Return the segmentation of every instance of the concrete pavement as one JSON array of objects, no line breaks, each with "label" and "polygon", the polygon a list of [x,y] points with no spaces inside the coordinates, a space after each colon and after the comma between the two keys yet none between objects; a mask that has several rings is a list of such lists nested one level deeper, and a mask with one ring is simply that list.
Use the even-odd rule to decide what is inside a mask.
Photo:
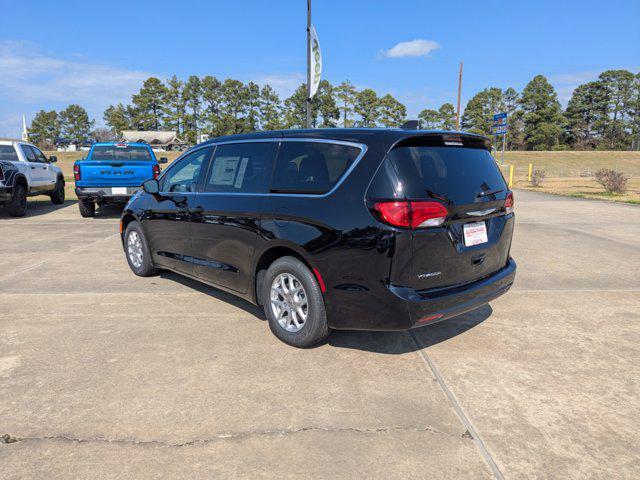
[{"label": "concrete pavement", "polygon": [[296,350],[277,341],[270,332],[259,309],[229,295],[169,273],[143,280],[129,272],[117,234],[117,211],[109,211],[95,219],[81,219],[74,203],[56,208],[44,202],[32,206],[27,218],[11,219],[0,210],[0,305],[0,433],[18,441],[0,445],[0,478],[202,478],[211,477],[278,478],[631,478],[640,475],[640,436],[635,427],[640,420],[640,276],[640,207],[516,192],[517,228],[512,252],[520,268],[515,286],[506,296],[470,314],[409,333],[335,332],[327,343],[311,350]]}]

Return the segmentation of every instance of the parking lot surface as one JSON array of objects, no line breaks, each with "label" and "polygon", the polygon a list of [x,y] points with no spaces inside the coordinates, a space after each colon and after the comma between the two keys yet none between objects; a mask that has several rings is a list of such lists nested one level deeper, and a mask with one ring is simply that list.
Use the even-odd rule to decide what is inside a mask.
[{"label": "parking lot surface", "polygon": [[475,312],[409,333],[336,332],[320,347],[300,351],[278,341],[271,333],[260,310],[232,296],[169,273],[142,279],[130,273],[117,235],[118,211],[109,210],[92,219],[81,219],[74,202],[57,208],[45,202],[31,202],[27,218],[13,219],[0,209],[0,433],[8,443],[0,444],[0,477],[5,478],[433,478],[638,478],[640,474],[640,298],[640,207],[516,192],[517,223],[512,253],[518,264],[517,282],[508,294]]}]

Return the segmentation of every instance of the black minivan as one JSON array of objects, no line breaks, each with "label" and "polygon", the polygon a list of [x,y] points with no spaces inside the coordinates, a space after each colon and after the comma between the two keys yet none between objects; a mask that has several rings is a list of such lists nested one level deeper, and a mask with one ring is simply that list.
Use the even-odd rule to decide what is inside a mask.
[{"label": "black minivan", "polygon": [[516,266],[510,255],[514,218],[514,198],[491,154],[487,138],[462,132],[424,131],[393,129],[322,129],[263,132],[218,138],[196,146],[173,162],[157,180],[149,179],[127,205],[121,219],[122,241],[128,262],[135,275],[147,276],[165,268],[211,285],[263,306],[273,333],[284,342],[301,348],[312,345],[327,337],[331,329],[405,330],[443,320],[481,306],[506,292],[514,282]]}]

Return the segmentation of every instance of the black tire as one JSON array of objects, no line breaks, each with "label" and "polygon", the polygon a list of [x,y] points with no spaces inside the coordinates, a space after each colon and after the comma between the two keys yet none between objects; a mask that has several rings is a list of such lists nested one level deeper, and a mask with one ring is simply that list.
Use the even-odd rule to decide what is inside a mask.
[{"label": "black tire", "polygon": [[[261,295],[264,308],[271,330],[277,338],[290,345],[301,348],[310,347],[324,340],[330,333],[327,322],[323,296],[321,289],[313,273],[299,260],[293,257],[281,257],[270,265],[265,275]],[[303,286],[307,303],[307,317],[299,331],[289,331],[283,327],[277,319],[271,305],[271,290],[274,282],[282,274],[291,274]]]},{"label": "black tire", "polygon": [[65,199],[65,187],[64,183],[62,179],[58,178],[55,189],[50,196],[51,200],[54,205],[60,205],[64,203]]},{"label": "black tire", "polygon": [[[144,277],[156,275],[159,271],[153,265],[151,261],[151,256],[148,244],[139,223],[136,221],[131,221],[126,228],[124,236],[124,248],[127,261],[134,274]],[[141,261],[139,265],[137,265],[129,249],[129,244],[130,236],[135,233],[141,244]]]},{"label": "black tire", "polygon": [[80,213],[83,218],[90,218],[95,216],[95,209],[96,207],[94,202],[83,200],[79,200],[78,204]]},{"label": "black tire", "polygon": [[15,185],[12,196],[11,201],[6,204],[7,210],[10,216],[15,217],[21,217],[25,215],[27,211],[27,193],[26,188],[21,184],[19,183]]}]

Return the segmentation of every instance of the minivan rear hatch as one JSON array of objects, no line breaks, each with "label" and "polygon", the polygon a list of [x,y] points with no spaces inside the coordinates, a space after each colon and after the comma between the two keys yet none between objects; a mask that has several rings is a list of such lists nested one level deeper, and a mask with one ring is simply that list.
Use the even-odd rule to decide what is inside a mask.
[{"label": "minivan rear hatch", "polygon": [[513,197],[500,171],[488,149],[488,142],[480,137],[460,135],[434,134],[414,137],[401,141],[390,151],[386,161],[393,169],[405,200],[411,205],[413,217],[426,218],[440,216],[434,221],[427,221],[401,232],[401,236],[411,235],[411,242],[399,238],[401,248],[411,248],[411,256],[404,258],[404,252],[395,252],[404,265],[401,272],[395,268],[391,278],[392,282],[420,290],[445,288],[475,281],[495,273],[507,264],[513,227],[511,208]]}]

